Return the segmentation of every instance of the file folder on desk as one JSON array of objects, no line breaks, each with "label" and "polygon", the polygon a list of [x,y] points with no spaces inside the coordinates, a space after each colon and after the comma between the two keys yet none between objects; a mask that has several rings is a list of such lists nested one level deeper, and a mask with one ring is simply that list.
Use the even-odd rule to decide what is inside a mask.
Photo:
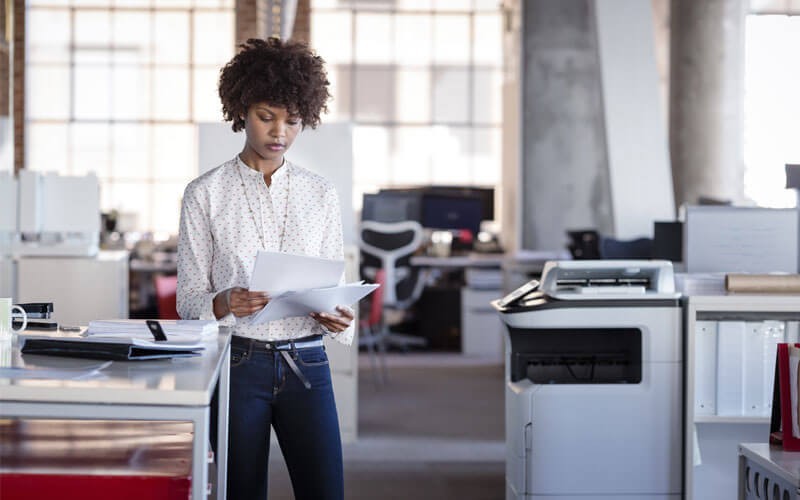
[{"label": "file folder on desk", "polygon": [[175,343],[161,342],[157,343],[138,339],[67,337],[20,337],[22,354],[46,355],[120,361],[130,361],[199,356],[204,348],[203,344]]},{"label": "file folder on desk", "polygon": [[743,416],[743,368],[745,333],[745,321],[719,321],[717,328],[717,405],[717,415],[724,416]]},{"label": "file folder on desk", "polygon": [[772,409],[769,439],[770,443],[781,445],[785,451],[800,451],[800,430],[798,430],[798,418],[800,414],[797,407],[798,403],[798,378],[797,374],[798,362],[792,362],[791,350],[800,348],[800,344],[779,343],[777,347]]},{"label": "file folder on desk", "polygon": [[695,370],[694,378],[695,382],[695,392],[694,411],[695,415],[716,415],[717,365],[717,323],[713,321],[697,321],[695,328],[695,358],[694,362]]},{"label": "file folder on desk", "polygon": [[772,388],[776,355],[776,345],[780,342],[785,342],[783,322],[774,321],[761,321],[757,322],[746,322],[745,342],[743,352],[743,412],[744,416],[765,417],[770,415],[772,399]]}]

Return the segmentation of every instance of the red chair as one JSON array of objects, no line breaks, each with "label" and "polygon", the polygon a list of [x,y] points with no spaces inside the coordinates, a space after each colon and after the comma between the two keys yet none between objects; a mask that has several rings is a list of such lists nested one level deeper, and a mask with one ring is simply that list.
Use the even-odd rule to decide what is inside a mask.
[{"label": "red chair", "polygon": [[172,276],[156,275],[154,279],[157,301],[158,319],[181,319],[177,313],[176,302],[177,276]]},{"label": "red chair", "polygon": [[[365,346],[369,353],[376,382],[380,385],[388,380],[388,373],[386,363],[386,338],[389,330],[384,323],[383,312],[384,293],[386,274],[384,269],[378,269],[375,276],[375,283],[380,286],[370,294],[369,313],[360,321],[359,346]],[[378,367],[378,357],[380,357],[381,367]]]}]

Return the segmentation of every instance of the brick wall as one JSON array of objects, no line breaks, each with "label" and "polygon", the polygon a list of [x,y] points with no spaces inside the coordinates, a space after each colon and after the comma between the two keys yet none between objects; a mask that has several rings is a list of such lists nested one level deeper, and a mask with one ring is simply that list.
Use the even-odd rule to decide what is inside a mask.
[{"label": "brick wall", "polygon": [[9,68],[10,46],[10,41],[6,39],[7,35],[6,30],[6,1],[2,0],[2,4],[0,4],[0,116],[9,116]]},{"label": "brick wall", "polygon": [[292,39],[307,41],[305,42],[310,42],[310,0],[298,0],[295,21],[292,34]]},{"label": "brick wall", "polygon": [[264,38],[266,34],[266,30],[267,0],[236,0],[235,6],[236,20],[235,42],[237,46],[249,38]]},{"label": "brick wall", "polygon": [[[249,38],[264,38],[270,35],[270,26],[269,17],[272,13],[274,4],[279,4],[280,0],[236,0],[236,46]],[[296,16],[292,34],[292,38],[306,41],[310,40],[310,0],[297,0]]]},{"label": "brick wall", "polygon": [[24,167],[24,111],[25,103],[24,96],[25,68],[24,64],[25,58],[25,0],[13,0],[13,63],[12,67],[13,75],[13,109],[14,131],[14,168],[15,172]]}]

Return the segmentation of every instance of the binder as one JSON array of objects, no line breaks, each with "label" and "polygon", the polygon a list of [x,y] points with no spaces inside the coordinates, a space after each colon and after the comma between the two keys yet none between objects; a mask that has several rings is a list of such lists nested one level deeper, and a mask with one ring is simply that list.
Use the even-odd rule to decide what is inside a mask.
[{"label": "binder", "polygon": [[[798,388],[797,367],[793,368],[796,376],[792,377],[792,367],[790,363],[790,346],[800,348],[800,344],[779,343],[777,347],[773,394],[773,398],[769,439],[770,443],[781,445],[785,451],[800,451],[800,433],[795,434],[792,429],[797,423],[798,412],[796,404],[800,401],[797,396]],[[792,391],[795,395],[794,406],[792,402]]]},{"label": "binder", "polygon": [[716,409],[717,365],[716,361],[717,345],[717,323],[713,321],[697,321],[695,325],[695,358],[694,362],[695,372],[695,388],[694,411],[695,415],[716,415]]},{"label": "binder", "polygon": [[765,410],[762,415],[765,416],[770,416],[772,409],[774,375],[776,363],[777,344],[783,342],[793,342],[787,336],[786,322],[774,321],[764,321],[766,349],[762,372],[763,394],[765,404]]},{"label": "binder", "polygon": [[770,415],[772,403],[772,387],[776,355],[776,345],[780,342],[785,342],[784,327],[783,322],[777,321],[745,322],[745,340],[743,354],[743,415],[748,416],[765,417]]},{"label": "binder", "polygon": [[718,347],[717,370],[717,415],[724,416],[742,416],[743,412],[743,354],[745,334],[745,323],[741,321],[720,321],[718,325],[717,342]]},{"label": "binder", "polygon": [[22,354],[29,354],[84,358],[117,361],[131,361],[188,357],[199,356],[204,348],[203,344],[197,344],[158,342],[159,343],[137,339],[107,338],[103,339],[78,337],[20,337]]}]

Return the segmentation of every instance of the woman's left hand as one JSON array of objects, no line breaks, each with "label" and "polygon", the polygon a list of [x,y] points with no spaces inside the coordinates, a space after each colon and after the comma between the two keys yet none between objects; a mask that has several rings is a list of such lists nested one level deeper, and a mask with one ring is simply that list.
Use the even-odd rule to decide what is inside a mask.
[{"label": "woman's left hand", "polygon": [[328,331],[335,334],[341,333],[349,327],[354,318],[354,311],[348,307],[340,305],[335,308],[338,314],[323,312],[310,313],[310,316],[314,319]]}]

